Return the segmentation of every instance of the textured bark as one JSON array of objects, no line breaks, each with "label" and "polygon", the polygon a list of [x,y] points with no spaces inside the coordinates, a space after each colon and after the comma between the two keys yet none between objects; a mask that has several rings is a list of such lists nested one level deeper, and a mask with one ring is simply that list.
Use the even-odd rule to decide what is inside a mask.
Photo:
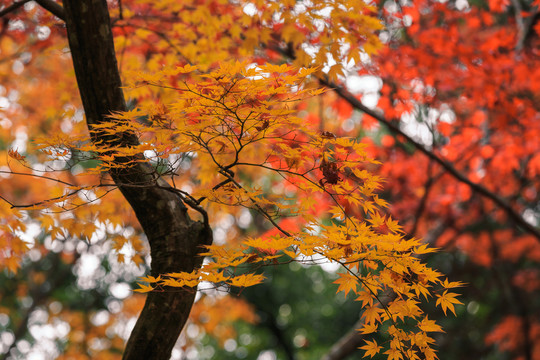
[{"label": "textured bark", "polygon": [[328,352],[321,357],[321,360],[340,360],[344,359],[355,352],[358,351],[358,347],[364,344],[364,338],[358,330],[363,327],[364,323],[364,319],[360,319],[354,325],[338,342],[334,344]]},{"label": "textured bark", "polygon": [[[165,181],[155,178],[153,170],[149,164],[138,164],[116,170],[110,174],[133,209],[150,243],[152,262],[152,275],[156,276],[167,272],[190,271],[202,264],[202,258],[198,255],[202,245],[211,243],[212,233],[208,225],[190,219],[185,206],[181,199]],[[89,129],[105,120],[105,116],[115,111],[126,111],[126,105],[121,88],[121,82],[117,66],[109,15],[106,0],[63,0],[68,39],[80,93],[84,108]],[[189,288],[149,294],[144,307],[127,344],[124,354],[124,359],[168,359],[189,314],[195,295],[195,289]],[[138,140],[134,134],[123,133],[113,137],[106,137],[98,132],[92,132],[93,140],[109,145],[118,146],[127,146],[137,144]],[[130,159],[118,159],[120,164],[127,163]]]}]

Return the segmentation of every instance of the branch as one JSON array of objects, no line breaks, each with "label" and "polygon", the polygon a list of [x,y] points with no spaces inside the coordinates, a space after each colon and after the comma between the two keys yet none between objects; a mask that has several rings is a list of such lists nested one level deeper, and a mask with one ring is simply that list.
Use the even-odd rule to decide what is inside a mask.
[{"label": "branch", "polygon": [[[364,318],[360,318],[344,336],[334,344],[328,352],[321,357],[321,360],[339,360],[344,359],[351,354],[357,350],[359,346],[363,344],[364,336],[360,333],[358,329],[362,328],[364,324]],[[385,307],[394,299],[389,296],[376,305],[379,306]]]},{"label": "branch", "polygon": [[[533,360],[533,349],[534,345],[531,341],[531,323],[529,319],[532,313],[528,308],[529,303],[520,293],[519,289],[514,286],[508,276],[516,270],[512,269],[509,269],[504,262],[498,261],[491,267],[491,273],[504,297],[508,307],[514,313],[520,316],[522,320],[521,326],[514,331],[521,331],[520,338],[523,339],[522,344],[524,358],[527,360]],[[493,233],[491,233],[491,243],[494,244]]]},{"label": "branch", "polygon": [[60,19],[65,21],[66,17],[65,11],[63,7],[54,1],[52,0],[36,0],[37,3],[42,7],[47,10]]},{"label": "branch", "polygon": [[452,165],[429,150],[423,145],[419,143],[401,130],[397,124],[387,119],[382,115],[364,105],[354,96],[342,86],[336,84],[324,78],[319,78],[319,81],[324,85],[334,90],[342,99],[346,101],[354,108],[371,116],[383,124],[390,130],[395,133],[402,136],[418,150],[429,158],[437,163],[456,179],[461,182],[468,185],[472,190],[493,201],[499,207],[504,210],[513,221],[525,231],[535,236],[538,241],[540,241],[540,230],[529,223],[503,199],[497,195],[481,185],[473,182],[460,172]]},{"label": "branch", "polygon": [[5,8],[1,10],[0,11],[0,17],[1,17],[9,13],[14,11],[25,4],[26,3],[30,1],[31,0],[20,0],[22,1],[15,2]]},{"label": "branch", "polygon": [[250,300],[250,303],[255,306],[256,310],[260,311],[267,316],[261,317],[264,319],[258,325],[262,327],[266,327],[267,329],[274,337],[279,346],[281,347],[285,354],[287,360],[294,360],[297,358],[295,354],[294,348],[290,342],[290,341],[285,335],[283,330],[279,326],[273,313],[262,308],[255,303]]},{"label": "branch", "polygon": [[432,160],[428,164],[427,174],[428,172],[428,178],[424,186],[424,192],[414,216],[414,223],[409,233],[410,236],[414,236],[416,232],[422,215],[425,209],[430,192],[434,183],[438,177],[432,177]]},{"label": "branch", "polygon": [[518,41],[515,48],[518,52],[522,50],[524,43],[526,32],[526,27],[522,14],[523,10],[520,3],[520,0],[512,0],[512,3],[514,8],[514,12],[518,35]]},{"label": "branch", "polygon": [[123,20],[123,9],[122,0],[118,0],[119,14],[119,19],[122,20]]},{"label": "branch", "polygon": [[[0,174],[14,175],[27,176],[33,177],[35,178],[39,178],[52,181],[58,183],[68,186],[73,186],[75,185],[52,177],[30,173],[25,173],[12,171],[8,171],[0,170]],[[38,171],[40,170],[30,169],[34,171]]]},{"label": "branch", "polygon": [[359,346],[362,345],[363,335],[356,329],[360,329],[364,324],[364,319],[362,318],[357,321],[347,333],[337,342],[331,348],[326,354],[321,357],[321,360],[337,360],[342,359],[356,351]]},{"label": "branch", "polygon": [[[535,236],[540,243],[540,230],[529,223],[503,199],[497,195],[481,185],[473,182],[464,175],[459,172],[454,166],[439,157],[424,146],[402,131],[396,123],[387,119],[382,115],[364,105],[344,87],[333,82],[324,77],[318,77],[320,83],[334,90],[341,98],[349,103],[354,108],[371,116],[383,124],[394,133],[402,136],[418,150],[429,158],[433,160],[438,164],[457,180],[467,185],[475,192],[491,200],[498,206],[505,211],[512,220],[525,231]],[[266,47],[283,55],[291,59],[295,59],[295,53],[290,49],[284,49],[278,46],[274,46],[265,44]],[[535,17],[531,15],[531,19]]]},{"label": "branch", "polygon": [[540,9],[535,5],[530,11],[530,15],[525,19],[521,21],[521,27],[519,22],[516,20],[518,27],[518,40],[516,44],[515,49],[518,53],[523,50],[527,42],[534,33],[534,26],[538,20],[539,12]]}]

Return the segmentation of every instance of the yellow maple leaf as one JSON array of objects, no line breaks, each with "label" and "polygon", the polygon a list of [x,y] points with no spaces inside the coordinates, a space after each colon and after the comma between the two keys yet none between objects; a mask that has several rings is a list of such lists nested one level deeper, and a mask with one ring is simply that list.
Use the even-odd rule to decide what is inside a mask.
[{"label": "yellow maple leaf", "polygon": [[359,348],[366,351],[366,352],[363,357],[365,357],[369,356],[372,358],[374,356],[379,353],[383,346],[379,346],[375,340],[372,341],[366,340],[365,341],[367,344]]},{"label": "yellow maple leaf", "polygon": [[459,281],[451,282],[448,281],[448,279],[446,279],[440,284],[446,289],[447,289],[464,286],[464,283]]},{"label": "yellow maple leaf", "polygon": [[372,333],[378,330],[378,324],[374,323],[370,323],[366,324],[360,329],[357,330],[363,334],[367,334]]},{"label": "yellow maple leaf", "polygon": [[40,217],[37,220],[41,221],[42,227],[46,230],[47,230],[54,227],[55,222],[53,217],[48,215],[44,215]]},{"label": "yellow maple leaf", "polygon": [[373,306],[374,297],[372,293],[368,291],[362,291],[357,295],[359,295],[356,299],[355,301],[362,301],[362,307],[363,307],[367,305]]},{"label": "yellow maple leaf", "polygon": [[464,304],[455,298],[460,295],[454,293],[448,293],[448,290],[445,290],[442,295],[437,295],[438,298],[436,302],[436,306],[440,305],[446,316],[446,310],[449,309],[455,316],[456,314],[454,308],[454,304]]},{"label": "yellow maple leaf", "polygon": [[16,257],[12,256],[4,259],[4,263],[5,267],[14,274],[17,273],[18,268],[20,268],[20,264],[18,259]]},{"label": "yellow maple leaf", "polygon": [[348,273],[340,273],[338,279],[334,281],[334,284],[338,284],[339,286],[337,292],[343,291],[346,296],[350,291],[352,291],[356,293],[357,283],[357,278],[354,276]]},{"label": "yellow maple leaf", "polygon": [[149,283],[156,283],[162,280],[160,274],[158,277],[154,277],[150,275],[149,275],[145,277],[141,277],[140,280]]},{"label": "yellow maple leaf", "polygon": [[228,281],[232,286],[243,287],[247,287],[255,285],[260,283],[264,280],[264,276],[260,274],[244,274],[232,278]]},{"label": "yellow maple leaf", "polygon": [[427,316],[418,324],[418,325],[421,330],[425,332],[444,332],[440,326],[436,324],[437,323],[433,320],[429,320]]},{"label": "yellow maple leaf", "polygon": [[401,351],[397,349],[391,348],[393,349],[390,349],[383,354],[388,354],[388,360],[403,360],[403,355]]},{"label": "yellow maple leaf", "polygon": [[373,324],[377,321],[381,322],[380,312],[383,311],[382,309],[377,306],[371,306],[366,308],[362,314],[362,318],[365,318],[366,323],[371,324]]},{"label": "yellow maple leaf", "polygon": [[146,285],[138,283],[138,285],[141,287],[137,289],[134,289],[133,291],[141,293],[146,293],[151,291],[155,289],[154,288],[148,285]]}]

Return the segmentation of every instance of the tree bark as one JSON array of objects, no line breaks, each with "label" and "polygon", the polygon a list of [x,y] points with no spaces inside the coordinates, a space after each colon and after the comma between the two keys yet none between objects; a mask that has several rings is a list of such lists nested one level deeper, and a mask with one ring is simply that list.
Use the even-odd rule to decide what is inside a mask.
[{"label": "tree bark", "polygon": [[[184,271],[190,272],[201,265],[202,258],[199,254],[202,245],[211,244],[212,232],[208,224],[193,220],[188,216],[186,207],[182,200],[164,180],[156,178],[151,165],[138,162],[134,165],[122,166],[109,173],[133,209],[149,241],[152,260],[151,273],[154,277],[163,273]],[[91,131],[94,125],[110,120],[105,117],[112,112],[125,111],[126,105],[121,87],[121,82],[118,70],[108,10],[106,0],[63,0],[68,39],[80,93],[86,116],[86,120],[94,142],[114,146],[129,146],[138,144],[138,138],[133,133],[122,133],[112,137]],[[123,359],[169,359],[172,350],[187,319],[194,300],[196,289],[189,288],[160,292],[153,292],[148,295],[145,305],[126,346]],[[132,158],[117,159],[120,165],[127,164]],[[141,153],[137,158],[143,158]]]},{"label": "tree bark", "polygon": [[[360,345],[365,344],[363,335],[357,330],[364,326],[365,320],[362,316],[345,335],[343,335],[330,349],[327,353],[322,356],[320,360],[341,360],[346,358],[356,352],[357,352]],[[379,303],[375,305],[386,309],[389,303],[395,299],[395,295],[388,294],[388,295],[380,298]]]},{"label": "tree bark", "polygon": [[359,319],[349,331],[332,346],[328,352],[321,357],[321,360],[340,360],[344,359],[358,350],[358,347],[362,345],[364,338],[358,329],[363,327],[364,323],[364,319]]}]

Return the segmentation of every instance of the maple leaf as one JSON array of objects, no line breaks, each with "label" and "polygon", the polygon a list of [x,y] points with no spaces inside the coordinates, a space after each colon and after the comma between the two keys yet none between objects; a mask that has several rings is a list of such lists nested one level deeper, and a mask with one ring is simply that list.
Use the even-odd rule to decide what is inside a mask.
[{"label": "maple leaf", "polygon": [[402,350],[400,350],[394,348],[387,350],[387,351],[383,353],[388,355],[388,360],[403,360],[403,355],[401,351]]},{"label": "maple leaf", "polygon": [[445,280],[441,282],[441,285],[446,289],[461,287],[465,285],[463,282],[457,281],[453,282],[449,282],[448,279],[443,279]]},{"label": "maple leaf", "polygon": [[362,303],[362,307],[364,307],[367,305],[373,306],[374,297],[372,293],[368,291],[362,291],[358,293],[358,297],[354,300],[357,301],[361,301]]},{"label": "maple leaf", "polygon": [[260,274],[245,274],[237,276],[236,276],[228,280],[228,281],[232,286],[243,287],[253,286],[253,285],[261,283],[264,279],[264,276]]},{"label": "maple leaf", "polygon": [[437,295],[438,299],[437,298],[436,305],[438,306],[440,305],[446,316],[446,310],[449,309],[455,316],[456,314],[454,308],[454,304],[464,304],[455,298],[460,295],[453,293],[448,293],[448,290],[445,290],[442,295]]},{"label": "maple leaf", "polygon": [[2,259],[3,264],[11,273],[15,274],[20,267],[20,263],[16,256],[10,256]]},{"label": "maple leaf", "polygon": [[141,293],[146,293],[154,290],[154,288],[152,286],[138,283],[138,285],[141,287],[133,290],[133,291]]},{"label": "maple leaf", "polygon": [[148,275],[144,277],[139,278],[141,279],[139,280],[149,283],[157,283],[161,281],[162,279],[160,274],[158,277],[150,276],[152,275]]},{"label": "maple leaf", "polygon": [[357,330],[363,334],[367,334],[372,333],[378,330],[378,324],[377,324],[374,322],[371,323],[367,323],[360,329]]},{"label": "maple leaf", "polygon": [[418,324],[418,325],[421,330],[427,332],[444,332],[440,326],[436,324],[434,320],[429,320],[427,316]]},{"label": "maple leaf", "polygon": [[379,307],[375,305],[376,306],[370,306],[365,308],[363,313],[362,314],[362,318],[365,318],[365,320],[367,324],[374,324],[376,321],[381,322],[381,320],[380,313],[384,311],[384,310]]},{"label": "maple leaf", "polygon": [[346,296],[350,291],[356,292],[358,281],[356,277],[348,273],[340,273],[338,274],[339,278],[333,282],[335,283],[333,284],[338,284],[339,286],[337,292],[343,291]]},{"label": "maple leaf", "polygon": [[8,152],[8,156],[16,160],[21,162],[25,162],[26,159],[25,156],[21,155],[18,151],[17,149],[9,149]]},{"label": "maple leaf", "polygon": [[371,356],[369,357],[372,358],[377,354],[379,353],[383,346],[379,346],[375,340],[370,341],[368,340],[364,340],[367,344],[359,348],[366,351],[363,357]]},{"label": "maple leaf", "polygon": [[37,219],[41,222],[41,223],[44,229],[48,230],[49,229],[54,227],[55,223],[55,221],[53,217],[52,216],[44,215]]}]

